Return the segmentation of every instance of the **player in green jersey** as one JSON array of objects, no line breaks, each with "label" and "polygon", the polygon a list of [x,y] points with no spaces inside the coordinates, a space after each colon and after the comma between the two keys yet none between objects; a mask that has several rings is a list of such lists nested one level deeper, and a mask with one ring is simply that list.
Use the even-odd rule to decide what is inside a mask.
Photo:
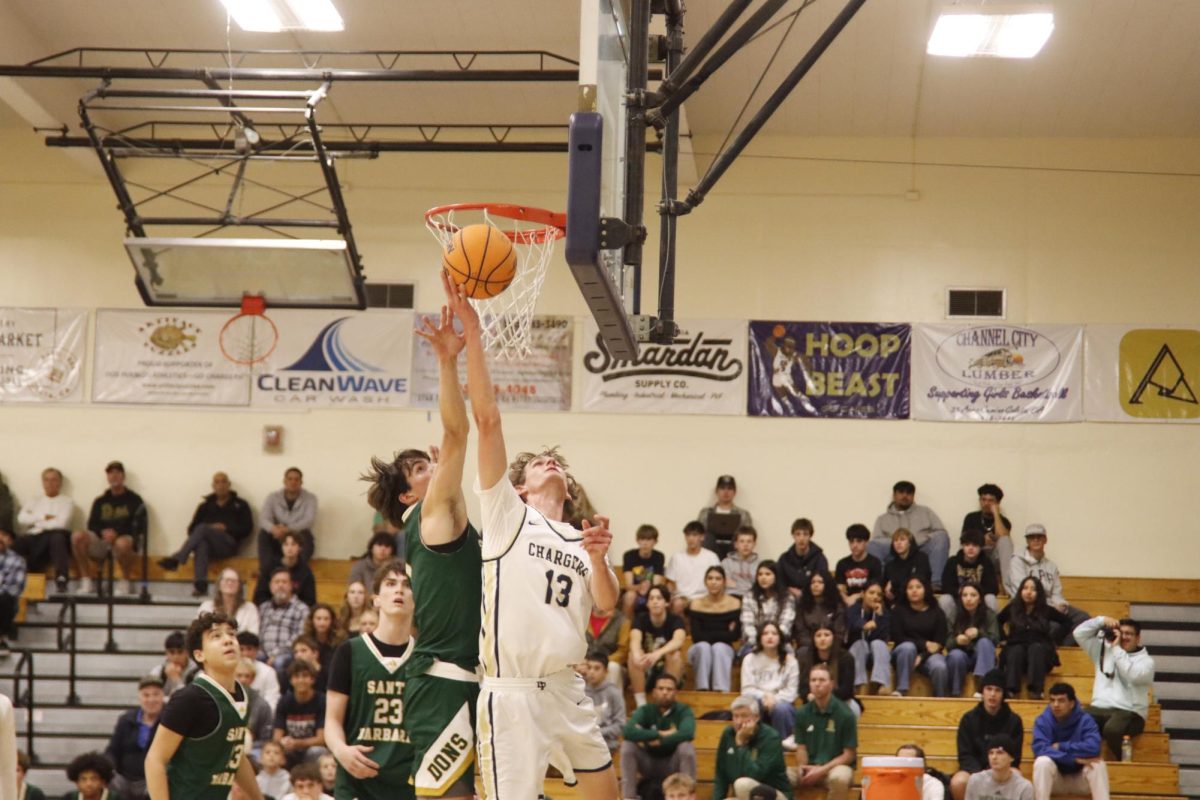
[{"label": "player in green jersey", "polygon": [[330,670],[324,731],[327,744],[339,764],[334,793],[336,800],[405,800],[414,796],[409,780],[414,752],[402,724],[406,713],[403,700],[405,666],[413,654],[412,640],[413,598],[403,562],[394,559],[377,570],[373,602],[381,617],[375,632],[361,635],[342,643],[334,654]]},{"label": "player in green jersey", "polygon": [[418,797],[471,798],[474,794],[473,778],[475,711],[479,688],[477,671],[480,616],[481,547],[479,534],[468,522],[462,487],[469,423],[457,372],[457,359],[465,340],[454,331],[454,317],[444,306],[437,322],[425,318],[416,333],[430,343],[439,365],[439,405],[444,434],[440,450],[432,448],[437,464],[418,451],[402,451],[391,464],[374,460],[370,501],[387,520],[406,529],[407,556],[412,575],[415,602],[414,623],[419,632],[405,687],[405,725],[414,746],[413,785]]},{"label": "player in green jersey", "polygon": [[248,700],[243,688],[236,681],[235,672],[240,655],[236,634],[236,622],[220,612],[205,612],[190,624],[185,639],[188,650],[202,670],[190,685],[174,694],[162,714],[158,728],[145,760],[147,788],[152,800],[226,800],[234,783],[252,800],[263,800],[251,763],[246,757],[246,717]]}]

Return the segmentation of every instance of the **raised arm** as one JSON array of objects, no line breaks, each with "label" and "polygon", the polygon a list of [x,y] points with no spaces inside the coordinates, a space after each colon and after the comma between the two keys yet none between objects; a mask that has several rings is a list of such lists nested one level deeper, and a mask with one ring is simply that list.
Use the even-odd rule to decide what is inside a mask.
[{"label": "raised arm", "polygon": [[465,338],[454,331],[454,315],[447,306],[443,305],[440,320],[436,325],[428,318],[423,319],[423,329],[419,328],[414,332],[429,342],[437,357],[439,373],[439,408],[443,429],[443,435],[437,467],[431,479],[421,510],[421,539],[427,545],[441,545],[456,540],[464,531],[468,522],[462,484],[469,425],[457,371],[457,359],[465,344]]},{"label": "raised arm", "polygon": [[454,284],[444,271],[442,277],[448,308],[463,324],[467,362],[467,387],[473,415],[479,435],[478,454],[478,481],[483,490],[489,490],[507,475],[508,461],[499,412],[483,346],[480,320],[474,308],[470,305],[463,286]]}]

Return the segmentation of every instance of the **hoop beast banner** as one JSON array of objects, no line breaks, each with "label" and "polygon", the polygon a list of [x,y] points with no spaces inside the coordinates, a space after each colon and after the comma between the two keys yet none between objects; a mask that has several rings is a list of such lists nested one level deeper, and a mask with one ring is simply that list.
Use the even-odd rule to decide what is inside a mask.
[{"label": "hoop beast banner", "polygon": [[1156,326],[1088,325],[1086,329],[1086,380],[1085,415],[1088,420],[1134,422],[1200,422],[1200,329]]},{"label": "hoop beast banner", "polygon": [[[569,411],[571,406],[572,350],[574,326],[571,317],[538,315],[531,320],[530,342],[531,354],[521,359],[515,360],[497,359],[488,362],[498,404],[507,409],[526,411]],[[439,400],[438,365],[433,350],[425,339],[413,335],[411,406],[422,408],[436,408]],[[459,383],[465,386],[466,378],[465,358],[459,358]],[[424,315],[436,320],[433,313]]]},{"label": "hoop beast banner", "polygon": [[873,323],[752,321],[750,325],[750,375],[747,407],[750,416],[905,419],[909,416],[909,358],[912,328],[907,324]]},{"label": "hoop beast banner", "polygon": [[746,381],[746,322],[742,320],[680,320],[681,334],[670,345],[641,344],[635,361],[614,358],[599,339],[597,325],[590,317],[584,325],[584,409],[598,412],[736,415],[742,413]]},{"label": "hoop beast banner", "polygon": [[0,402],[78,402],[82,400],[82,383],[87,311],[76,309],[0,308]]},{"label": "hoop beast banner", "polygon": [[247,366],[233,363],[223,356],[218,341],[219,331],[231,315],[228,311],[150,310],[101,310],[96,315],[94,371],[92,385],[92,399],[99,403],[246,406],[250,397],[250,370]]},{"label": "hoop beast banner", "polygon": [[920,420],[965,421],[1066,422],[1082,420],[1082,356],[1083,328],[1078,325],[1041,325],[1030,327],[1002,324],[940,324],[916,326],[912,363],[913,417]]}]

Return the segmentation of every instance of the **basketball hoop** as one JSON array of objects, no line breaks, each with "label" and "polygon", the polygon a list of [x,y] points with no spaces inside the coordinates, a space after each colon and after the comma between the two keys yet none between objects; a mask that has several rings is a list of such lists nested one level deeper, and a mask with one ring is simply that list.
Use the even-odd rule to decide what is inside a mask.
[{"label": "basketball hoop", "polygon": [[557,241],[565,235],[566,215],[538,208],[503,203],[469,203],[445,205],[433,208],[425,213],[426,226],[444,250],[463,225],[482,221],[499,229],[519,248],[516,276],[506,290],[491,298],[469,300],[480,314],[484,348],[495,357],[510,360],[525,358],[530,354],[529,340],[533,313]]},{"label": "basketball hoop", "polygon": [[219,343],[222,354],[233,363],[244,365],[251,365],[262,362],[272,354],[278,344],[279,334],[276,326],[265,314],[266,303],[262,294],[243,294],[240,312],[225,323],[220,332]]}]

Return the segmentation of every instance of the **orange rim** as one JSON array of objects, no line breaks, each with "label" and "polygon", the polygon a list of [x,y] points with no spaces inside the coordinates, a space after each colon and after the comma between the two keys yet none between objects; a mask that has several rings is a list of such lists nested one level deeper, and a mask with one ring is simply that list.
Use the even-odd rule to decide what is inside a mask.
[{"label": "orange rim", "polygon": [[563,238],[566,232],[566,214],[555,212],[540,208],[502,203],[460,203],[440,206],[428,210],[425,215],[427,225],[450,234],[456,233],[461,227],[438,218],[449,213],[457,211],[485,211],[489,214],[499,217],[538,224],[545,227],[522,230],[501,231],[514,243],[527,244],[538,244]]},{"label": "orange rim", "polygon": [[[222,327],[218,337],[220,350],[229,361],[242,365],[250,365],[264,361],[273,353],[277,346],[279,338],[279,332],[274,322],[260,312],[240,313],[229,319]],[[270,346],[263,355],[249,359],[239,358],[232,355],[225,349],[224,337],[230,326],[239,319],[246,316],[257,316],[269,325],[273,337]]]}]

